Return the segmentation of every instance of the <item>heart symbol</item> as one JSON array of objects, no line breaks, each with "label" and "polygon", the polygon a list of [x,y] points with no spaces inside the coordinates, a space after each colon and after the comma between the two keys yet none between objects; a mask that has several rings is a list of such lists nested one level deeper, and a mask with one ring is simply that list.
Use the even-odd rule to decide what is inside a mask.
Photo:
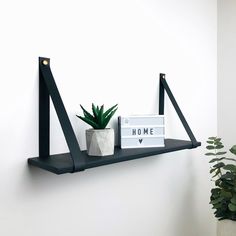
[{"label": "heart symbol", "polygon": [[141,144],[143,140],[144,139],[139,139],[139,143]]}]

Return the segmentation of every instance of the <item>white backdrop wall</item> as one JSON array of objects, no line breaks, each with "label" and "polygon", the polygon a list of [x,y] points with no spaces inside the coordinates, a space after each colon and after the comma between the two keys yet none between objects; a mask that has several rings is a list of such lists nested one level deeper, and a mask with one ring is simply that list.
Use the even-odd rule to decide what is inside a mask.
[{"label": "white backdrop wall", "polygon": [[236,113],[234,107],[235,107],[236,95],[236,69],[235,65],[236,59],[236,8],[236,0],[227,0],[225,1],[218,1],[218,131],[219,135],[224,139],[225,143],[228,148],[235,144],[236,144],[236,125],[235,127]]},{"label": "white backdrop wall", "polygon": [[[217,5],[215,0],[165,0],[129,0],[47,1],[12,0],[0,2],[1,57],[0,96],[1,117],[0,128],[1,157],[0,174],[0,235],[9,236],[21,235],[28,236],[70,236],[74,235],[93,236],[154,236],[158,235],[169,236],[215,236],[215,220],[208,204],[210,187],[207,159],[203,157],[204,149],[187,150],[88,170],[78,173],[58,176],[36,168],[28,167],[26,158],[38,156],[38,56],[50,57],[53,72],[81,147],[85,149],[84,130],[88,127],[76,118],[74,114],[79,113],[79,103],[87,107],[93,102],[110,106],[118,102],[119,108],[118,114],[143,114],[158,113],[158,77],[160,72],[166,73],[168,82],[181,108],[198,140],[203,142],[210,135],[216,134],[216,59]],[[68,150],[54,110],[52,108],[51,121],[51,153],[64,152]],[[167,123],[167,137],[187,138],[172,107],[168,101],[166,105]],[[116,117],[111,121],[111,126],[116,127]]]}]

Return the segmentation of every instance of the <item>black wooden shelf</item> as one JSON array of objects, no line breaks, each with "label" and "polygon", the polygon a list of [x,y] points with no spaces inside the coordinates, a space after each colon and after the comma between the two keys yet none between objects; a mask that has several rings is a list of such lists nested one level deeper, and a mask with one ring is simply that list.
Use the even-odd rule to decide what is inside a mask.
[{"label": "black wooden shelf", "polygon": [[[110,164],[131,160],[161,154],[186,149],[192,149],[193,147],[191,141],[178,140],[174,139],[165,139],[165,147],[153,148],[143,148],[125,149],[121,149],[117,146],[115,149],[114,155],[110,156],[102,157],[94,157],[88,156],[86,151],[82,151],[79,159],[81,162],[81,171],[87,169]],[[73,172],[73,163],[71,158],[70,153],[65,153],[61,154],[51,155],[50,158],[45,158],[45,159],[37,157],[28,159],[29,164],[33,165],[51,172],[58,174],[70,173]],[[196,147],[201,145],[201,143],[197,142]]]},{"label": "black wooden shelf", "polygon": [[[68,116],[50,68],[50,58],[40,58],[39,59],[39,157],[29,158],[28,161],[29,164],[54,173],[57,174],[71,173],[81,171],[87,169],[105,165],[156,155],[171,152],[187,149],[194,149],[202,144],[196,140],[171,91],[165,79],[165,74],[160,74],[159,101],[159,114],[164,115],[164,94],[166,92],[178,115],[191,141],[172,139],[165,139],[165,147],[149,148],[120,149],[119,147],[115,147],[114,155],[102,157],[96,157],[88,156],[86,151],[81,151]],[[50,143],[49,144],[50,136],[50,96],[54,106],[64,134],[70,152],[66,153],[51,155],[49,151]]]}]

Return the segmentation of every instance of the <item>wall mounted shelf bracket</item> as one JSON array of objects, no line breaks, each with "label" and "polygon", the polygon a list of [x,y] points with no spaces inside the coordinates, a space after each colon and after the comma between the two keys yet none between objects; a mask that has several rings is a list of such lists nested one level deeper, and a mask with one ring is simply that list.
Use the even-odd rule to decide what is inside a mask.
[{"label": "wall mounted shelf bracket", "polygon": [[[139,158],[165,153],[186,149],[190,149],[195,148],[201,145],[201,143],[197,141],[192,132],[175,99],[165,79],[165,74],[160,74],[159,101],[159,114],[164,115],[164,97],[166,92],[178,115],[191,141],[172,139],[165,139],[165,147],[157,148],[153,148],[121,149],[117,146],[115,149],[114,155],[105,157],[89,157],[85,151],[81,151],[71,124],[50,68],[50,59],[41,57],[39,59],[39,157],[29,158],[28,161],[29,164],[46,170],[56,174],[71,173],[85,170],[86,169]],[[69,153],[50,155],[50,96],[55,109],[69,149]]]}]

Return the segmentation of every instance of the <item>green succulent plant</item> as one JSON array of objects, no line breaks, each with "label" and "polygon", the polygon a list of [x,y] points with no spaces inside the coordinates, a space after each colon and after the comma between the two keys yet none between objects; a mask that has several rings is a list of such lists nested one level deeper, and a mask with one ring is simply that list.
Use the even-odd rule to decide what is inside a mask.
[{"label": "green succulent plant", "polygon": [[[212,165],[210,171],[212,175],[212,179],[215,183],[215,187],[211,191],[210,203],[214,207],[212,207],[215,211],[214,213],[216,218],[220,220],[227,219],[231,220],[236,221],[236,162],[236,158],[231,158],[225,157],[226,151],[221,151],[224,147],[223,143],[221,142],[221,138],[215,137],[208,138],[206,149],[210,151],[204,155],[214,157],[208,162]],[[236,155],[236,145],[235,145],[229,150],[232,154]]]},{"label": "green succulent plant", "polygon": [[115,113],[118,108],[118,104],[115,105],[108,109],[109,110],[104,111],[104,105],[100,106],[95,106],[92,102],[92,114],[90,113],[81,105],[80,106],[83,111],[84,117],[77,115],[78,119],[79,118],[91,126],[95,129],[105,129],[109,122],[112,117]]}]

